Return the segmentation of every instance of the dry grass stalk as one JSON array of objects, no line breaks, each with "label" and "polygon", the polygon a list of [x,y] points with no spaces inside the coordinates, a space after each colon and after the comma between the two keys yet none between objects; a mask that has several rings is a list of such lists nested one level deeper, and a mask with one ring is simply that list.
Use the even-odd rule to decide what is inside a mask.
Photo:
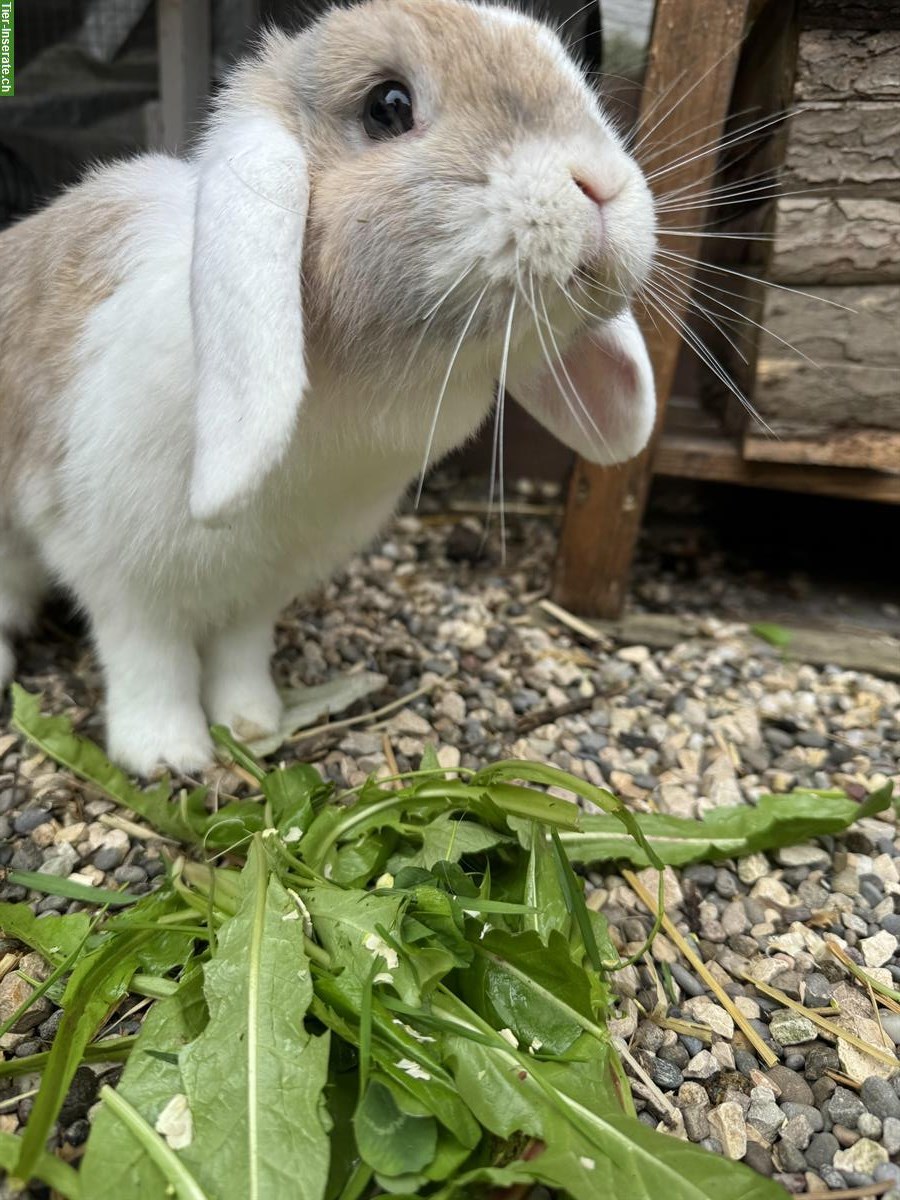
[{"label": "dry grass stalk", "polygon": [[842,1040],[874,1058],[891,1066],[900,1067],[900,1063],[894,1054],[875,1046],[854,1034],[834,1024],[811,1009],[794,1000],[778,989],[754,979],[746,973],[744,978],[763,994],[806,1017],[828,1035],[836,1039]]},{"label": "dry grass stalk", "polygon": [[[765,1043],[749,1021],[736,1007],[721,985],[710,972],[703,961],[683,936],[668,916],[664,914],[662,924],[667,934],[704,983],[730,1015],[736,1026],[740,1029],[754,1050],[767,1067],[773,1067],[778,1061],[777,1055]],[[656,903],[633,871],[625,869],[622,876],[652,915],[656,912]]]},{"label": "dry grass stalk", "polygon": [[848,956],[843,949],[837,942],[826,938],[826,945],[831,954],[856,978],[877,994],[883,1006],[896,1013],[900,1013],[900,993],[874,979]]},{"label": "dry grass stalk", "polygon": [[606,642],[606,636],[588,623],[548,599],[544,599],[538,602],[538,607],[553,618],[588,640],[595,642]]}]

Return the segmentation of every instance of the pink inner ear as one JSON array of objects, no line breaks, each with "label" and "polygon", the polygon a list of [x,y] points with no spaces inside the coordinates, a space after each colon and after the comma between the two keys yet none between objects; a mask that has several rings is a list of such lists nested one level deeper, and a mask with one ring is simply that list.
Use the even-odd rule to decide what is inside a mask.
[{"label": "pink inner ear", "polygon": [[523,406],[563,442],[591,461],[607,464],[625,461],[641,451],[649,439],[655,414],[653,376],[643,339],[631,313],[626,313],[611,321],[586,330],[567,346],[563,356],[564,367],[555,362],[555,374],[547,368],[540,377],[513,391]]}]

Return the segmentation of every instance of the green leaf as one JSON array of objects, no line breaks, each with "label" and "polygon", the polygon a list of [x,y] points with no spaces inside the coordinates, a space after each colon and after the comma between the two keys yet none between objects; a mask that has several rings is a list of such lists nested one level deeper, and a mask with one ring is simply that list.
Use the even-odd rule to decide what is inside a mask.
[{"label": "green leaf", "polygon": [[90,930],[92,917],[86,913],[42,916],[39,920],[27,903],[0,903],[0,926],[5,936],[14,938],[39,953],[52,964],[57,965],[69,957],[84,941]]},{"label": "green leaf", "polygon": [[166,779],[153,788],[143,791],[133,785],[125,773],[111,763],[95,744],[75,734],[70,720],[63,716],[48,717],[41,714],[39,696],[30,694],[16,684],[12,684],[13,709],[11,725],[48,755],[87,781],[104,795],[141,816],[158,830],[178,840],[191,842],[197,840],[196,819],[205,815],[201,796],[199,804],[195,795],[187,804],[171,804],[171,787]]},{"label": "green leaf", "polygon": [[154,935],[147,931],[134,931],[109,938],[95,950],[83,957],[70,976],[63,998],[64,1014],[59,1026],[21,1144],[21,1155],[16,1171],[26,1178],[34,1171],[87,1043],[102,1024],[110,1007],[127,992],[127,986],[138,965],[140,948]]},{"label": "green leaf", "polygon": [[[82,1191],[78,1173],[70,1166],[48,1152],[41,1152],[37,1158],[31,1170],[31,1178],[38,1179],[69,1200],[81,1200]],[[7,1175],[14,1178],[21,1147],[20,1138],[13,1134],[0,1131],[0,1166]]]},{"label": "green leaf", "polygon": [[256,838],[241,878],[241,900],[237,914],[220,928],[217,954],[205,968],[204,988],[210,1019],[204,1031],[180,1053],[183,1087],[193,1119],[193,1140],[181,1156],[210,1196],[237,1196],[260,1200],[288,1193],[300,1200],[320,1200],[328,1174],[329,1143],[323,1096],[328,1061],[328,1036],[313,1037],[303,1023],[312,995],[312,979],[304,948],[303,925],[293,901],[269,870],[261,839]]},{"label": "green leaf", "polygon": [[[202,993],[202,972],[195,966],[187,975],[174,995],[153,1005],[142,1026],[117,1091],[152,1129],[165,1106],[183,1090],[178,1055],[181,1049],[200,1034],[207,1021],[207,1012]],[[168,1180],[161,1167],[134,1136],[131,1127],[120,1120],[105,1104],[95,1117],[80,1173],[85,1194],[93,1200],[118,1200],[122,1197],[164,1195]]]},{"label": "green leaf", "polygon": [[530,832],[530,851],[525,877],[525,888],[524,901],[533,911],[524,917],[524,928],[535,930],[544,942],[554,930],[568,938],[571,926],[571,921],[555,855],[548,842],[546,830],[537,823],[533,823]]},{"label": "green leaf", "polygon": [[751,632],[776,648],[784,649],[788,647],[793,637],[791,631],[775,623],[762,622],[751,626]]},{"label": "green leaf", "polygon": [[[860,819],[886,810],[891,804],[891,788],[889,784],[870,795],[862,805],[848,798],[801,791],[779,796],[761,796],[756,806],[745,805],[716,809],[699,821],[654,814],[640,814],[640,826],[652,850],[664,864],[676,866],[695,861],[724,859],[785,846],[841,831]],[[561,831],[560,839],[570,860],[585,864],[625,859],[638,867],[650,865],[648,855],[617,822],[616,818],[603,815],[583,817],[581,833]]]},{"label": "green leaf", "polygon": [[473,1008],[495,1028],[509,1028],[525,1048],[536,1043],[542,1052],[562,1055],[586,1029],[597,1028],[591,1008],[590,981],[585,972],[572,961],[566,941],[558,931],[551,931],[546,946],[534,931],[512,934],[492,929],[478,942],[476,963],[459,977],[461,990]]},{"label": "green leaf", "polygon": [[98,888],[40,872],[24,871],[10,871],[7,877],[8,882],[32,890],[100,906],[120,907],[134,904],[141,899],[141,895],[133,895],[126,892]]},{"label": "green leaf", "polygon": [[412,1116],[402,1111],[390,1089],[377,1079],[372,1078],[354,1117],[354,1126],[358,1148],[363,1158],[375,1171],[388,1176],[397,1176],[419,1172],[434,1160],[437,1144],[437,1124],[430,1116]]},{"label": "green leaf", "polygon": [[109,1086],[101,1088],[100,1097],[158,1169],[166,1183],[164,1195],[175,1195],[180,1200],[208,1200],[207,1196],[185,1165],[159,1134],[155,1132],[135,1109]]},{"label": "green leaf", "polygon": [[415,851],[398,853],[388,864],[389,870],[395,873],[402,867],[422,867],[430,871],[437,862],[444,861],[456,863],[465,857],[485,853],[501,845],[513,842],[510,837],[480,824],[446,813],[441,813],[415,831],[416,837],[421,837],[421,845]]},{"label": "green leaf", "polygon": [[314,817],[314,802],[327,799],[333,792],[333,785],[325,783],[313,766],[303,763],[295,763],[289,766],[281,766],[268,772],[262,780],[262,791],[271,806],[274,825],[283,839],[290,845],[299,840],[298,836],[306,833]]}]

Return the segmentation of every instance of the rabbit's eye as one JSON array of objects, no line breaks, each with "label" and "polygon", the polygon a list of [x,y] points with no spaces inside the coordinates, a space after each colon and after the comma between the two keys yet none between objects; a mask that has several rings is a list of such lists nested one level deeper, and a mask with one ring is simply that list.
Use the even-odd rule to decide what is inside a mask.
[{"label": "rabbit's eye", "polygon": [[413,102],[410,92],[406,85],[397,81],[385,81],[373,87],[366,97],[362,117],[363,126],[368,136],[374,140],[383,140],[401,135],[411,130],[414,124]]}]

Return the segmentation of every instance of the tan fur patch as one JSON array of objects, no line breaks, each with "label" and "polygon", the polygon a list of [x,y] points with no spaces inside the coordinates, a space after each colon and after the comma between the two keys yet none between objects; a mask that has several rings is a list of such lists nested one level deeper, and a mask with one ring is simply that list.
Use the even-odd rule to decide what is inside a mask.
[{"label": "tan fur patch", "polygon": [[126,220],[134,212],[134,205],[108,189],[101,173],[38,213],[0,233],[0,327],[4,331],[0,348],[0,499],[9,502],[20,473],[54,464],[61,455],[62,431],[58,401],[73,376],[76,342],[93,307],[112,293],[116,282],[111,265]]}]

